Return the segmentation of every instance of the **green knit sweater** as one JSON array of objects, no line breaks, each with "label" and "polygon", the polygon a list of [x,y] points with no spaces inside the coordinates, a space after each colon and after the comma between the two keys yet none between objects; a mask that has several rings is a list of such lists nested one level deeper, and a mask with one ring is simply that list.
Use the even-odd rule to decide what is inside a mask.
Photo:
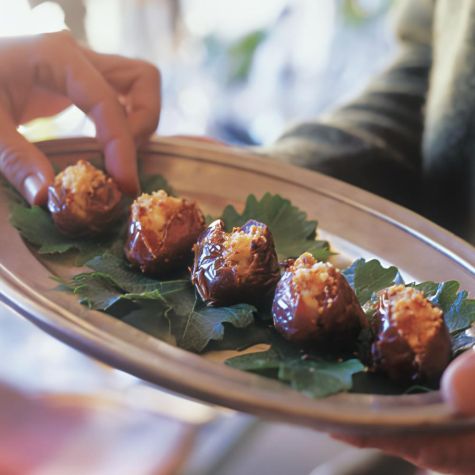
[{"label": "green knit sweater", "polygon": [[397,24],[397,35],[400,41],[400,50],[397,58],[383,74],[375,79],[363,94],[351,103],[317,120],[298,124],[289,129],[274,146],[272,152],[277,158],[319,171],[372,191],[418,211],[469,240],[475,243],[475,0],[409,0],[401,2]]}]

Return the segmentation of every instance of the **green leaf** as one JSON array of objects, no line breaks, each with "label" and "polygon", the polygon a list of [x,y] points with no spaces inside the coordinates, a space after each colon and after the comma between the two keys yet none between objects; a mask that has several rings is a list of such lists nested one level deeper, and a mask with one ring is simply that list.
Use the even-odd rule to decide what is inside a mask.
[{"label": "green leaf", "polygon": [[261,374],[284,382],[300,392],[314,398],[319,398],[344,391],[352,389],[352,375],[364,371],[364,366],[360,361],[353,358],[345,361],[337,361],[325,360],[320,357],[311,356],[303,353],[301,349],[276,336],[270,349],[266,351],[240,355],[226,360],[225,364],[237,369]]},{"label": "green leaf", "polygon": [[239,304],[228,307],[205,307],[190,284],[189,290],[165,297],[169,307],[167,315],[170,321],[172,332],[176,339],[179,347],[196,352],[202,352],[211,340],[221,340],[224,336],[224,324],[230,324],[237,328],[244,328],[253,324],[255,307],[247,304]]},{"label": "green leaf", "polygon": [[328,242],[315,240],[317,221],[307,221],[307,214],[291,204],[289,200],[283,198],[279,195],[274,195],[267,193],[259,200],[253,195],[248,196],[244,210],[240,215],[232,205],[227,206],[223,212],[222,218],[228,231],[234,227],[241,226],[251,218],[267,224],[274,238],[279,259],[297,257],[304,252],[311,252],[317,259],[326,260],[331,253]]},{"label": "green leaf", "polygon": [[10,218],[11,224],[18,229],[24,238],[32,244],[39,246],[38,253],[46,253],[65,252],[73,248],[80,249],[83,244],[75,240],[67,239],[57,231],[52,220],[47,212],[41,208],[36,206],[30,207],[19,205],[12,207]]},{"label": "green leaf", "polygon": [[[276,331],[269,326],[264,326],[258,322],[255,323],[245,328],[238,328],[228,325],[225,327],[225,331],[223,339],[213,341],[206,347],[206,351],[217,351],[232,350],[241,351],[258,344],[268,344],[271,340],[272,334]],[[259,317],[255,316],[256,321]]]},{"label": "green leaf", "polygon": [[453,334],[470,327],[475,321],[475,299],[469,299],[466,291],[459,291],[460,284],[455,281],[450,281],[439,283],[429,281],[415,285],[416,288],[424,292],[425,296],[434,304],[440,306],[444,313],[445,321],[450,332]]},{"label": "green leaf", "polygon": [[86,262],[86,265],[98,273],[108,277],[112,281],[127,294],[124,298],[143,300],[144,299],[160,299],[164,296],[171,293],[178,292],[188,287],[190,281],[183,279],[168,281],[160,281],[147,276],[129,267],[124,259],[108,253]]},{"label": "green leaf", "polygon": [[152,175],[146,176],[141,177],[141,186],[142,192],[151,194],[150,193],[160,190],[164,190],[169,195],[175,195],[173,188],[169,184],[163,176],[156,174]]},{"label": "green leaf", "polygon": [[351,359],[342,362],[319,359],[305,359],[301,357],[284,357],[272,348],[266,351],[237,356],[226,360],[226,364],[237,369],[268,375],[276,375],[277,379],[288,384],[298,391],[312,398],[320,398],[352,389],[352,376],[364,370],[364,366],[359,360]]},{"label": "green leaf", "polygon": [[[460,284],[454,280],[441,283],[428,281],[417,284],[411,283],[406,285],[414,287],[423,292],[426,297],[435,305],[440,306],[443,311],[446,324],[452,335],[469,328],[475,321],[475,299],[469,299],[466,291],[459,291]],[[375,292],[395,284],[401,284],[403,281],[397,268],[393,267],[385,268],[376,260],[365,261],[364,259],[358,259],[349,267],[342,272],[353,287],[362,306],[369,301]],[[453,348],[454,353],[460,350],[458,348],[468,344],[469,338],[463,338],[464,344],[460,343],[463,337],[459,336],[457,340],[459,342]]]},{"label": "green leaf", "polygon": [[105,254],[90,261],[86,264],[96,272],[77,274],[68,285],[74,293],[80,296],[81,302],[94,309],[107,311],[120,300],[130,300],[141,305],[139,309],[123,317],[124,321],[134,321],[143,328],[147,328],[144,320],[149,319],[149,328],[156,328],[158,324],[155,320],[166,318],[170,325],[171,333],[176,340],[178,346],[191,351],[202,352],[210,341],[223,339],[224,333],[224,324],[232,325],[237,328],[245,328],[254,322],[253,314],[256,310],[253,306],[245,304],[213,308],[206,307],[196,295],[194,289],[189,280],[160,281],[146,276],[131,269],[123,259],[110,254]]},{"label": "green leaf", "polygon": [[76,275],[68,282],[63,282],[71,291],[80,297],[80,302],[93,309],[106,311],[121,299],[136,301],[149,300],[159,300],[164,301],[165,296],[186,289],[189,285],[189,280],[157,281],[131,269],[124,260],[110,253],[95,257],[85,264],[95,271]]},{"label": "green leaf", "polygon": [[475,345],[475,334],[472,335],[472,332],[469,332],[469,328],[465,330],[462,330],[457,332],[453,332],[451,336],[452,340],[452,350],[454,357],[461,353],[467,350],[472,349]]},{"label": "green leaf", "polygon": [[391,380],[384,374],[365,371],[356,373],[352,379],[352,383],[351,393],[364,394],[398,395],[402,395],[407,388],[407,385],[401,385]]},{"label": "green leaf", "polygon": [[448,310],[444,313],[444,317],[449,330],[452,333],[462,330],[468,329],[475,321],[475,299],[468,299],[466,290],[458,293],[456,298]]},{"label": "green leaf", "polygon": [[[65,284],[73,293],[79,296],[80,302],[88,306],[92,309],[106,311],[120,300],[128,300],[136,302],[141,301],[161,301],[168,307],[166,297],[174,293],[178,293],[184,291],[189,284],[186,280],[165,281],[155,281],[142,284],[135,282],[127,282],[124,280],[117,279],[111,274],[104,272],[91,272],[78,274]],[[127,289],[133,289],[135,292],[127,292]]]},{"label": "green leaf", "polygon": [[24,239],[36,246],[39,254],[61,254],[72,250],[76,250],[82,258],[88,256],[102,254],[106,248],[110,245],[115,236],[107,236],[102,239],[90,239],[78,238],[78,239],[67,237],[59,232],[53,222],[48,212],[41,208],[36,206],[30,207],[24,204],[16,204],[11,207],[10,221],[13,226],[18,229]]},{"label": "green leaf", "polygon": [[422,291],[426,297],[431,300],[432,303],[440,306],[444,312],[447,312],[453,304],[457,297],[458,290],[461,284],[455,281],[449,281],[441,283],[431,282],[433,281],[428,281],[413,286],[417,289]]},{"label": "green leaf", "polygon": [[90,309],[101,310],[107,310],[121,299],[122,292],[112,280],[106,275],[98,273],[86,273],[75,276],[72,280],[66,284],[79,299],[80,303],[87,305]]},{"label": "green leaf", "polygon": [[281,359],[277,352],[271,349],[270,350],[246,354],[233,357],[226,360],[225,364],[236,369],[252,372],[260,372],[268,370],[278,370],[281,363]]},{"label": "green leaf", "polygon": [[375,293],[385,288],[395,284],[402,284],[403,280],[397,268],[393,266],[388,268],[384,268],[379,261],[375,259],[368,261],[362,259],[358,259],[349,267],[342,272],[345,277],[353,288],[361,305],[367,303]]},{"label": "green leaf", "polygon": [[122,320],[126,323],[154,337],[171,344],[176,345],[176,341],[171,332],[170,323],[168,319],[165,315],[163,307],[157,306],[156,302],[147,302],[140,305],[140,307],[128,313]]},{"label": "green leaf", "polygon": [[79,274],[73,277],[71,281],[64,283],[73,293],[79,297],[80,302],[95,310],[107,311],[114,305],[121,300],[127,300],[137,302],[144,301],[159,301],[163,303],[164,307],[168,307],[166,300],[166,296],[172,293],[183,291],[189,283],[185,281],[155,281],[153,289],[135,293],[126,293],[109,274],[97,272]]},{"label": "green leaf", "polygon": [[344,391],[350,390],[352,386],[352,378],[353,374],[363,371],[365,366],[358,360],[352,359],[341,362],[329,361],[317,361],[309,360],[295,359],[282,362],[279,368],[279,379],[287,382],[296,390],[308,396],[315,398],[321,398]]}]

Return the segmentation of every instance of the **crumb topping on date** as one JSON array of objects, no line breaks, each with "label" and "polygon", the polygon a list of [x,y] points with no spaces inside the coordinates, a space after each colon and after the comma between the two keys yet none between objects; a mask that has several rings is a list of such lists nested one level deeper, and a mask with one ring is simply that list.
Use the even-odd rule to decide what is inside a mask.
[{"label": "crumb topping on date", "polygon": [[238,228],[233,228],[233,232],[226,234],[222,245],[224,250],[223,255],[225,258],[227,264],[234,266],[238,275],[246,274],[253,257],[253,249],[255,249],[259,246],[266,246],[267,240],[263,233],[264,229],[254,225],[249,228],[248,233]]},{"label": "crumb topping on date", "polygon": [[67,167],[55,177],[54,186],[61,186],[65,189],[73,193],[84,194],[91,193],[98,187],[106,183],[106,182],[112,178],[106,176],[102,170],[98,169],[85,160],[79,160],[76,164]]},{"label": "crumb topping on date", "polygon": [[291,269],[293,273],[292,281],[297,291],[306,305],[321,314],[325,308],[330,308],[333,304],[334,298],[337,293],[337,270],[329,263],[319,262],[309,253],[303,253],[294,263]]},{"label": "crumb topping on date", "polygon": [[108,230],[112,224],[120,217],[121,211],[120,203],[122,195],[115,181],[86,160],[80,160],[75,164],[67,167],[55,177],[53,184],[48,189],[48,208],[55,224],[59,231],[65,235],[77,237],[97,235]]},{"label": "crumb topping on date", "polygon": [[406,340],[416,355],[416,357],[424,353],[428,343],[438,332],[440,328],[444,323],[442,310],[434,306],[427,300],[422,292],[414,288],[401,285],[396,285],[386,289],[380,293],[380,297],[385,301],[385,305],[389,307],[388,315],[392,323],[397,327],[398,331]]},{"label": "crumb topping on date", "polygon": [[194,247],[195,256],[192,271],[192,281],[203,300],[209,306],[233,305],[239,303],[249,303],[257,305],[263,305],[272,298],[273,293],[280,278],[280,268],[271,233],[268,227],[264,224],[254,220],[249,220],[241,227],[233,228],[232,232],[226,233],[223,220],[216,220],[205,230]]},{"label": "crumb topping on date", "polygon": [[126,257],[134,267],[139,267],[142,272],[153,275],[162,275],[167,272],[186,266],[190,263],[192,256],[192,248],[203,229],[205,224],[204,216],[195,203],[184,198],[170,197],[163,189],[149,194],[144,193],[132,203],[127,239],[124,247]]},{"label": "crumb topping on date", "polygon": [[[69,204],[74,206],[74,211],[77,216],[82,218],[86,218],[88,213],[88,200],[95,196],[98,191],[107,187],[117,187],[114,181],[101,170],[96,168],[92,164],[85,160],[79,160],[76,164],[67,167],[55,177],[54,183],[54,187],[64,189],[70,196],[74,197],[74,202]],[[71,198],[69,201],[73,201]]]},{"label": "crumb topping on date", "polygon": [[135,221],[140,222],[142,226],[149,230],[154,230],[158,235],[162,231],[169,219],[176,214],[178,210],[182,207],[183,203],[182,199],[169,196],[163,189],[149,194],[144,193],[137,198],[133,203],[131,207],[131,219]]}]

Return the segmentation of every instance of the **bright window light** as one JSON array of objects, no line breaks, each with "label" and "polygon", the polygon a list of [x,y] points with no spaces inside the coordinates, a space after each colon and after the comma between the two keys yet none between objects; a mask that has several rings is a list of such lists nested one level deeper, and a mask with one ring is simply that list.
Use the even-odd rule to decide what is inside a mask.
[{"label": "bright window light", "polygon": [[28,35],[57,31],[65,29],[64,17],[64,13],[60,6],[53,2],[45,2],[31,9],[27,0],[0,0],[0,37]]}]

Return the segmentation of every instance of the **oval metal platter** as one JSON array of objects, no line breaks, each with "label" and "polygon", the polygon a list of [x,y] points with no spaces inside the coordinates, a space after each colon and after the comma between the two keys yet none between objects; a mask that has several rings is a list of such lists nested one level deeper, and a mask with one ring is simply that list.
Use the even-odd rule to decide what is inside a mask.
[{"label": "oval metal platter", "polygon": [[[88,310],[72,296],[55,289],[56,283],[50,278],[55,268],[46,261],[40,261],[8,222],[8,206],[6,196],[0,198],[0,218],[2,223],[0,237],[0,298],[14,310],[46,331],[70,345],[113,366],[163,387],[193,398],[264,417],[331,431],[362,434],[366,433],[446,430],[464,426],[475,427],[475,419],[457,417],[442,400],[438,392],[416,395],[388,396],[357,394],[341,394],[319,400],[310,399],[274,381],[236,370],[155,339],[103,313]],[[248,194],[279,193],[319,221],[320,236],[329,239],[335,249],[348,259],[375,257],[399,267],[406,276],[417,281],[430,280],[440,281],[456,279],[471,295],[475,294],[475,251],[472,246],[414,213],[352,186],[328,177],[238,149],[174,139],[162,139],[145,146],[141,151],[144,173],[161,173],[180,194],[197,200],[207,213],[218,214],[228,203],[241,207]],[[56,165],[63,167],[80,159],[96,157],[101,153],[99,147],[93,139],[78,138],[45,142],[38,144]]]}]

